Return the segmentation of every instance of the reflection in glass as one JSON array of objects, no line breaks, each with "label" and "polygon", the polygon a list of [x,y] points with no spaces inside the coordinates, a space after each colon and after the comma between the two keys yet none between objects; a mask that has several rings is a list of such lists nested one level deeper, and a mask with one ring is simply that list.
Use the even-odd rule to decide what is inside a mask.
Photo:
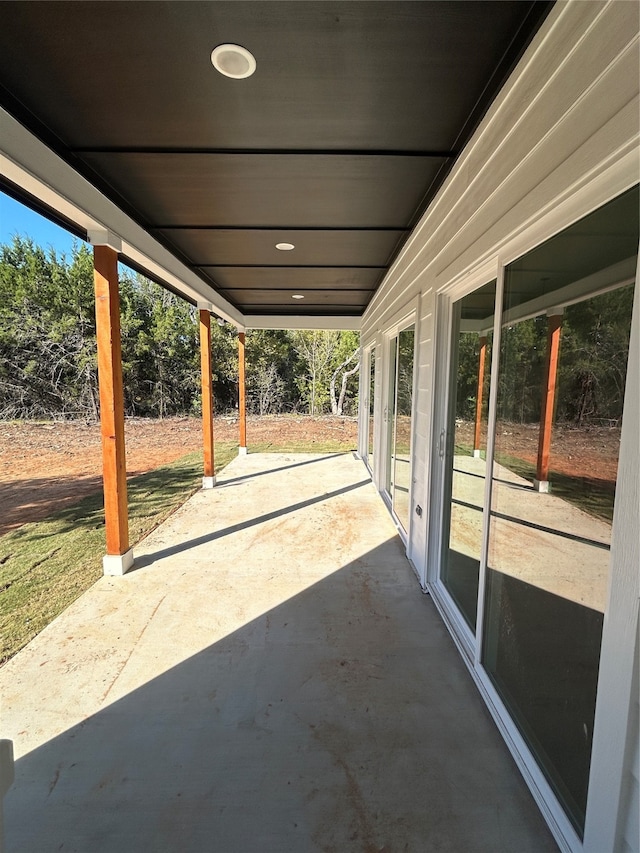
[{"label": "reflection in glass", "polygon": [[529,253],[506,269],[498,380],[497,415],[483,642],[483,665],[579,833],[584,827],[602,629],[609,569],[609,551],[630,328],[638,241],[638,188],[633,189]]},{"label": "reflection in glass", "polygon": [[368,436],[368,462],[369,466],[373,471],[374,457],[374,407],[375,385],[375,348],[372,348],[370,352],[369,398],[369,413]]},{"label": "reflection in glass", "polygon": [[392,500],[395,513],[406,532],[409,526],[409,502],[411,465],[410,460],[411,425],[413,377],[414,343],[414,325],[399,332],[398,341],[394,445],[394,476]]},{"label": "reflection in glass", "polygon": [[486,471],[486,442],[492,331],[496,286],[494,281],[462,299],[453,305],[453,326],[446,438],[443,531],[443,551],[441,563],[441,579],[469,626],[476,631],[478,584],[482,544],[482,529]]},{"label": "reflection in glass", "polygon": [[415,327],[412,325],[400,332],[396,340],[395,375],[395,391],[392,447],[390,471],[391,477],[391,487],[390,491],[393,509],[404,530],[408,532],[409,522],[409,503],[411,468],[410,452],[413,378],[414,344],[414,335]]},{"label": "reflection in glass", "polygon": [[398,340],[396,336],[390,341],[389,352],[388,397],[388,405],[385,411],[385,420],[387,424],[386,441],[386,490],[390,498],[393,494],[393,484],[395,473],[394,459],[396,407],[397,363],[397,352]]}]

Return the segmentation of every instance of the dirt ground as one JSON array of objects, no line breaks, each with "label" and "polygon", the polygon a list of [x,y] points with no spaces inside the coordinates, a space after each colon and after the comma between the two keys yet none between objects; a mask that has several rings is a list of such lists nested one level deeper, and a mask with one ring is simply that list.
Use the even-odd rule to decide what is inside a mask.
[{"label": "dirt ground", "polygon": [[[29,521],[39,520],[86,495],[101,490],[100,425],[81,422],[41,423],[21,422],[0,422],[0,535]],[[130,476],[151,470],[201,448],[201,421],[196,418],[170,418],[162,421],[133,418],[126,421],[127,472]],[[620,430],[595,427],[580,430],[566,427],[555,427],[552,440],[551,468],[566,475],[615,482],[619,448]],[[248,418],[248,443],[271,443],[345,441],[356,447],[358,423],[352,418],[267,416]],[[515,456],[533,465],[536,461],[538,434],[537,426],[499,423],[497,445],[499,452]],[[216,440],[237,442],[238,426],[236,418],[216,418]],[[473,442],[473,423],[457,423],[457,440],[469,444]]]},{"label": "dirt ground", "polygon": [[[99,425],[80,422],[43,423],[25,422],[0,422],[0,535],[29,521],[39,520],[86,495],[101,490],[101,450]],[[196,418],[172,418],[157,420],[133,418],[126,421],[127,474],[131,476],[149,471],[201,448],[201,421]],[[247,431],[248,444],[267,443],[279,444],[302,441],[320,442],[333,440],[350,442],[356,447],[357,423],[351,418],[266,416],[248,418]],[[223,417],[215,420],[216,441],[238,441],[238,419]]]},{"label": "dirt ground", "polygon": [[[620,429],[594,426],[579,428],[569,425],[555,425],[552,432],[550,459],[550,468],[570,477],[616,482],[620,442]],[[496,438],[496,449],[498,453],[516,457],[535,467],[537,459],[539,429],[537,424],[517,424],[499,421]],[[470,422],[457,422],[456,427],[456,440],[472,446],[474,425]],[[482,434],[482,447],[486,448],[486,435]]]}]

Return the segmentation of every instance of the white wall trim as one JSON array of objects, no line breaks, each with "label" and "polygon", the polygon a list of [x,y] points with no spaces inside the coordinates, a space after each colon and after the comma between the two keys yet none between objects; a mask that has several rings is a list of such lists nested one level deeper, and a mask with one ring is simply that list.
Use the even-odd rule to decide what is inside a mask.
[{"label": "white wall trim", "polygon": [[[538,59],[555,35],[575,13],[582,14],[586,4],[570,2],[556,4],[514,72],[492,105],[472,140],[467,146],[382,282],[368,308],[365,317],[375,309],[388,281],[405,274],[420,260],[420,246],[416,252],[416,245],[425,242],[423,232],[428,231],[430,241],[443,228],[452,209],[464,204],[483,174],[498,160],[525,119],[529,116],[552,83],[560,76],[580,46],[589,36],[605,14],[610,3],[604,3],[598,10],[594,3],[589,11],[597,10],[595,17],[565,54],[562,61],[533,96],[528,95],[526,108],[519,114],[517,121],[508,124],[508,130],[500,136],[500,143],[493,148],[491,155],[484,160],[480,169],[476,170],[462,193],[456,192],[456,177],[465,170],[478,149],[482,148],[485,139],[503,119],[502,114],[520,94],[520,88],[527,88],[527,80]],[[470,219],[466,219],[462,228],[467,229],[470,222],[483,214],[484,208],[494,197],[502,192],[507,176],[492,191],[474,211]],[[460,229],[439,245],[438,252],[429,258],[428,265],[432,266],[453,241],[457,240],[460,234]],[[564,119],[564,114],[538,140],[525,159],[530,159],[534,153]],[[613,156],[618,160],[626,152],[637,152],[637,139],[635,144],[628,140]],[[604,71],[594,79],[573,104],[572,110],[583,100],[603,76]],[[632,34],[624,50],[633,50],[638,38]],[[440,209],[444,204],[448,215],[443,216]],[[456,196],[452,204],[450,196],[455,191]],[[620,193],[615,191],[611,197]],[[444,274],[449,279],[451,274]]]},{"label": "white wall trim", "polygon": [[[429,405],[424,402],[420,450],[427,458],[420,461],[421,489],[429,482],[426,551],[427,579],[439,609],[446,610],[445,591],[437,589],[441,542],[441,467],[438,456],[438,441],[447,394],[450,338],[449,305],[497,277],[498,271],[634,186],[640,179],[640,101],[637,90],[638,24],[637,5],[611,0],[588,3],[570,0],[557,3],[393,264],[364,315],[363,331],[390,328],[409,299],[422,290],[423,305],[434,315],[433,356],[425,359],[419,387],[433,389]],[[623,422],[635,448],[621,447],[619,470],[633,479],[634,498],[627,500],[616,557],[612,549],[612,563],[619,588],[612,586],[610,609],[605,618],[592,771],[584,849],[590,853],[619,850],[620,809],[624,809],[623,762],[629,760],[627,741],[635,634],[638,629],[638,566],[640,562],[640,509],[638,503],[640,456],[640,423],[628,428],[626,402]],[[583,844],[491,686],[477,654],[472,674],[562,850],[583,851]],[[630,400],[640,397],[640,356],[636,343],[628,365],[634,382]],[[461,651],[464,632],[450,615],[443,615]],[[576,283],[562,295],[567,305],[583,285]],[[617,657],[625,643],[620,679]],[[640,334],[636,295],[635,338]],[[626,499],[616,493],[616,514]],[[630,566],[636,573],[632,586],[629,580]],[[480,648],[481,630],[477,632],[476,648]],[[491,318],[499,326],[501,316]]]},{"label": "white wall trim", "polygon": [[88,229],[87,235],[89,243],[94,246],[107,246],[120,254],[122,251],[122,241],[120,237],[107,229],[99,228],[94,229]]},{"label": "white wall trim", "polygon": [[426,565],[425,576],[428,584],[438,584],[443,543],[442,538],[443,505],[444,491],[444,458],[440,452],[441,437],[446,425],[446,416],[450,391],[451,319],[451,307],[453,300],[442,295],[436,295],[434,307],[434,352],[430,378],[433,387],[431,410],[431,431],[429,445],[429,458],[427,462],[430,472],[429,501],[427,525],[426,554],[425,561]]},{"label": "white wall trim", "polygon": [[[399,534],[407,549],[407,555],[410,559],[410,540],[412,525],[413,484],[415,464],[414,456],[417,406],[418,373],[416,356],[419,350],[420,302],[420,293],[398,310],[382,335],[383,346],[378,349],[382,351],[381,372],[383,384],[381,405],[383,413],[390,411],[392,404],[391,398],[390,363],[391,341],[404,329],[413,324],[414,328],[413,376],[412,393],[412,412],[410,456],[410,476],[408,530],[404,530],[393,510],[392,497],[387,489],[390,460],[387,451],[390,440],[390,432],[394,425],[386,418],[380,417],[381,428],[378,430],[377,455],[374,451],[374,462],[378,476],[377,483],[378,489],[388,507]],[[376,354],[376,374],[378,371],[378,358]]]},{"label": "white wall trim", "polygon": [[56,154],[28,131],[7,112],[0,108],[0,173],[33,197],[88,232],[106,231],[118,236],[122,242],[121,252],[124,257],[194,302],[205,300],[214,304],[216,313],[235,324],[244,322],[242,314],[175,257],[147,232]]},{"label": "white wall trim", "polygon": [[585,851],[592,853],[617,849],[621,799],[623,791],[630,703],[637,700],[632,694],[640,589],[640,265],[637,271],[631,336],[627,371],[624,408],[612,531],[608,601],[604,619],[585,833]]},{"label": "white wall trim", "polygon": [[453,286],[457,283],[481,277],[482,270],[500,262],[506,265],[516,260],[582,218],[633,187],[640,179],[640,158],[638,152],[639,135],[637,140],[624,145],[619,158],[615,152],[590,175],[586,175],[515,228],[466,268],[452,275],[449,269],[442,270],[436,278],[438,291]]},{"label": "white wall trim", "polygon": [[406,327],[417,321],[420,301],[420,294],[417,294],[395,313],[385,325],[384,335],[388,338],[395,336]]}]

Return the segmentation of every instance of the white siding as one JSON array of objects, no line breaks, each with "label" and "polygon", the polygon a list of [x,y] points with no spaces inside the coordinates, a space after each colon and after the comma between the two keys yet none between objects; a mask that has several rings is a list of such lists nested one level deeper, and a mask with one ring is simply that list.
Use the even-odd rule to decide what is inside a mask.
[{"label": "white siding", "polygon": [[576,2],[557,6],[523,59],[402,252],[372,302],[363,320],[363,330],[385,327],[387,319],[418,294],[436,285],[442,286],[503,249],[521,231],[568,196],[593,171],[602,168],[602,162],[635,150],[638,143],[638,8],[635,3],[615,2],[606,4]]},{"label": "white siding", "polygon": [[[496,277],[498,266],[511,261],[638,182],[640,178],[638,160],[640,136],[639,4],[622,0],[587,3],[573,0],[557,3],[479,127],[397,259],[364,316],[362,326],[364,340],[385,333],[405,306],[419,299],[420,306],[414,429],[412,526],[408,552],[424,582],[427,543],[431,536],[429,507],[431,451],[435,446],[433,414],[436,364],[447,344],[436,336],[436,295],[483,284]],[[604,681],[619,697],[614,721],[600,713],[600,735],[613,728],[628,733],[624,749],[625,777],[618,763],[615,806],[600,790],[592,811],[608,825],[609,842],[606,848],[585,844],[585,849],[601,852],[615,848],[638,853],[638,686],[630,691],[630,676],[615,671],[615,640],[610,641],[611,658],[603,643]],[[622,577],[621,586],[630,584],[626,552],[622,547],[612,566],[612,575]],[[606,762],[606,751],[594,741],[594,763]],[[558,838],[563,849],[579,849],[579,841]],[[637,590],[628,589],[625,600],[635,602],[637,614]],[[613,599],[608,617],[615,621],[618,599]],[[413,512],[418,502],[425,509],[421,520]],[[632,656],[626,631],[626,660]]]}]

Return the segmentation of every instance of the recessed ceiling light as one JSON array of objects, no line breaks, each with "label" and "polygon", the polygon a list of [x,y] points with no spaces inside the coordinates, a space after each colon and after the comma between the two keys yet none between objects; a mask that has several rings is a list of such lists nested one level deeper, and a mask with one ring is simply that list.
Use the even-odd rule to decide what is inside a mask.
[{"label": "recessed ceiling light", "polygon": [[287,242],[281,242],[276,244],[275,248],[281,251],[289,251],[294,249],[295,248],[294,244]]},{"label": "recessed ceiling light", "polygon": [[225,76],[235,79],[243,79],[252,75],[256,69],[256,61],[253,55],[245,48],[234,44],[221,44],[214,49],[211,54],[211,61],[214,67],[217,71]]},{"label": "recessed ceiling light", "polygon": [[294,294],[293,293],[292,298],[297,300],[304,299],[304,295],[300,294]]}]

